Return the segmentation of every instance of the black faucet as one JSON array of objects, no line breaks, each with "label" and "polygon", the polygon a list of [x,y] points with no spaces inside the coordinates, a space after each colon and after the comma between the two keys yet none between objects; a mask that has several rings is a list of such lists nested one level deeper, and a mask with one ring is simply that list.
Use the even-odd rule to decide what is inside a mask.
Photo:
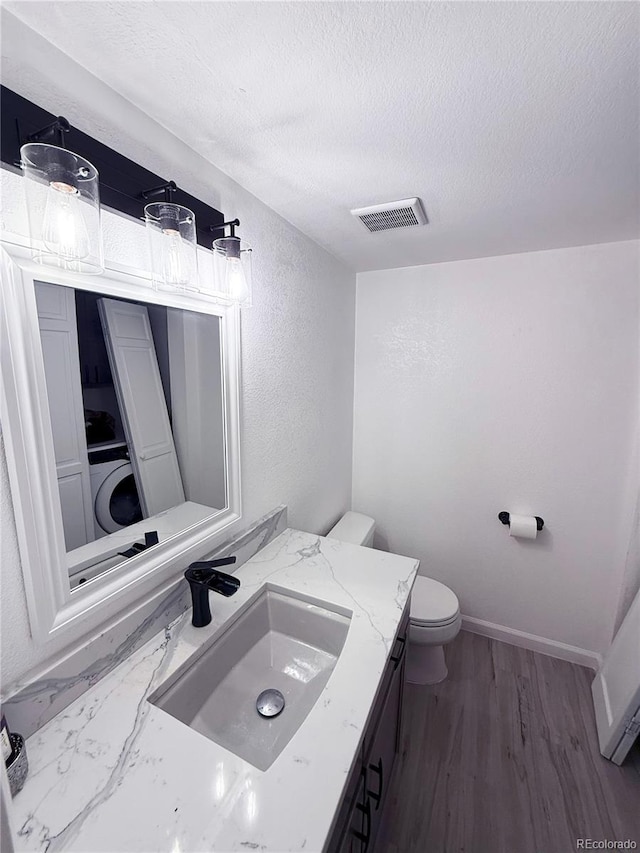
[{"label": "black faucet", "polygon": [[118,555],[130,558],[137,555],[148,548],[153,546],[159,543],[159,539],[157,531],[145,532],[145,542],[134,542],[131,547],[124,552],[118,552]]},{"label": "black faucet", "polygon": [[208,593],[210,589],[227,597],[234,595],[240,586],[240,581],[231,575],[216,571],[217,567],[236,563],[236,556],[209,561],[193,562],[185,572],[185,577],[189,583],[192,596],[192,607],[193,611],[192,624],[196,627],[202,627],[208,625],[211,621],[211,614]]}]

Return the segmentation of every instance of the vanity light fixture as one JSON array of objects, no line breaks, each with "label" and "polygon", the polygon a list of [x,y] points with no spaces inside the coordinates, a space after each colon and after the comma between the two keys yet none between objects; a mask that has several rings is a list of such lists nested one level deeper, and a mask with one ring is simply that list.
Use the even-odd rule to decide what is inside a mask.
[{"label": "vanity light fixture", "polygon": [[229,227],[229,235],[218,238],[213,241],[212,248],[214,259],[214,270],[215,290],[226,301],[245,306],[250,306],[251,302],[252,270],[252,248],[235,234],[235,229],[241,224],[237,218],[218,226],[211,226],[211,231],[223,230]]},{"label": "vanity light fixture", "polygon": [[[4,86],[0,86],[0,161],[12,171],[18,169],[24,174],[30,225],[30,239],[35,259],[69,272],[103,272],[103,257],[100,207],[143,220],[143,206],[156,204],[164,210],[150,217],[155,233],[148,236],[161,250],[152,252],[154,284],[167,289],[198,292],[198,279],[196,245],[211,250],[212,230],[220,230],[225,216],[213,207],[102,143]],[[208,271],[201,295],[229,303],[222,295],[213,293],[213,278]]]},{"label": "vanity light fixture", "polygon": [[144,209],[144,215],[150,252],[152,276],[154,288],[163,290],[198,291],[197,247],[195,214],[188,208],[171,201],[177,189],[175,182],[170,181],[164,184],[142,192],[141,197],[145,200],[164,195],[164,200],[147,204]]},{"label": "vanity light fixture", "polygon": [[20,148],[20,164],[24,175],[31,245],[34,260],[41,264],[79,273],[99,274],[104,272],[102,238],[100,220],[99,177],[96,168],[86,159],[65,148],[65,135],[70,129],[69,122],[60,115],[54,121],[27,137],[27,143]]}]

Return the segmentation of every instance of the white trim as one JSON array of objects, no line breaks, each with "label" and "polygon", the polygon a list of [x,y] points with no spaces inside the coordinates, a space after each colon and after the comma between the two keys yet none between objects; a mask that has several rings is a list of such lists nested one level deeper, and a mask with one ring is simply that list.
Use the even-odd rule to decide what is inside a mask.
[{"label": "white trim", "polygon": [[602,755],[617,764],[621,764],[639,733],[630,731],[632,722],[636,717],[640,722],[640,671],[638,664],[640,653],[640,594],[638,592],[610,647],[605,654],[603,663],[591,685],[595,711],[599,744]]},{"label": "white trim", "polygon": [[[28,249],[4,243],[0,252],[2,283],[0,288],[1,326],[1,411],[13,503],[32,635],[41,643],[62,637],[69,643],[146,596],[184,570],[188,562],[211,552],[230,532],[229,528],[241,518],[240,453],[240,309],[195,296],[153,291],[148,280],[132,272],[108,270],[100,277],[58,271],[32,262]],[[52,435],[34,292],[34,279],[111,295],[216,315],[221,321],[223,393],[225,424],[225,464],[227,488],[227,508],[187,528],[154,547],[71,591],[55,468]]]},{"label": "white trim", "polygon": [[519,647],[544,654],[559,659],[585,666],[595,671],[599,668],[602,662],[602,657],[599,653],[521,631],[494,623],[462,615],[462,629],[466,631],[498,640]]}]

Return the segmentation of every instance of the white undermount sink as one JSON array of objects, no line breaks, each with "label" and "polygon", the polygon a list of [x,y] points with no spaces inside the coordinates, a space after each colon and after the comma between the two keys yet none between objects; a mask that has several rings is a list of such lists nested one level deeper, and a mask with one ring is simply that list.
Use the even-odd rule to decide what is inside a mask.
[{"label": "white undermount sink", "polygon": [[[223,632],[212,644],[192,657],[149,697],[150,702],[263,771],[270,766],[300,727],[320,695],[335,667],[345,642],[352,615],[351,611],[266,584],[253,601]],[[259,714],[256,705],[257,697],[267,689],[275,689],[283,695],[286,704],[277,717],[265,718]]]}]

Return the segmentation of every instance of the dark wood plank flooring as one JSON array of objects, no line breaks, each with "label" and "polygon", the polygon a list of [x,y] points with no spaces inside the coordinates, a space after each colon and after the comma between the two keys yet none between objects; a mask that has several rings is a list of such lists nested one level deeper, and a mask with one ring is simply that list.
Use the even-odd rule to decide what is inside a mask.
[{"label": "dark wood plank flooring", "polygon": [[577,838],[618,841],[633,839],[640,851],[640,776],[633,760],[618,768],[599,754],[590,689],[593,673],[588,669],[463,631],[445,650],[450,675],[444,683],[430,687],[405,686],[401,753],[397,758],[386,806],[382,838],[375,853],[568,853],[577,849]]}]

